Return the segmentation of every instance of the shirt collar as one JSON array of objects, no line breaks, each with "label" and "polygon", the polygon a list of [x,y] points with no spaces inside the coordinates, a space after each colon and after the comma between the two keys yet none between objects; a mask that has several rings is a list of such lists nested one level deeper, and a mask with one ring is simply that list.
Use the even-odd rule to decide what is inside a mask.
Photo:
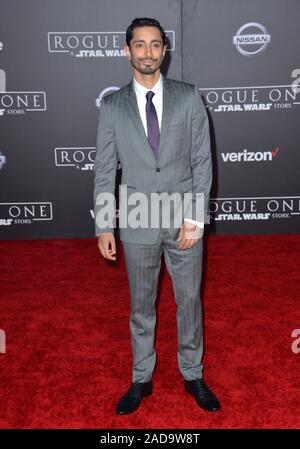
[{"label": "shirt collar", "polygon": [[135,91],[137,95],[142,96],[146,96],[147,92],[150,90],[154,92],[156,94],[160,94],[162,90],[162,86],[163,82],[162,80],[162,76],[161,73],[159,79],[157,82],[152,88],[153,89],[149,89],[145,87],[138,82],[134,76],[133,79],[133,86]]}]

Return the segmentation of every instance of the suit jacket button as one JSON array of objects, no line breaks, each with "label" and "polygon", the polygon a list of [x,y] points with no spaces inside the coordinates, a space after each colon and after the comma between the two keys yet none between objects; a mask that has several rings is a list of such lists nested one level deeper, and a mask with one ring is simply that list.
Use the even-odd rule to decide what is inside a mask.
[{"label": "suit jacket button", "polygon": [[160,172],[160,168],[158,166],[156,169],[156,172]]}]

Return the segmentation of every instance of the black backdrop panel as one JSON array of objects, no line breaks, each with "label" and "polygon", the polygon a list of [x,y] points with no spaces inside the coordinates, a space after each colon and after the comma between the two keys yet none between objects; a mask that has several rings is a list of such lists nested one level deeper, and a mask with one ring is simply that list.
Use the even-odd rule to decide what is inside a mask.
[{"label": "black backdrop panel", "polygon": [[9,1],[0,0],[0,239],[17,239],[89,237],[95,236],[92,213],[93,167],[99,101],[102,95],[127,83],[132,75],[130,65],[124,55],[125,30],[133,17],[146,16],[158,18],[169,35],[169,48],[163,70],[169,77],[197,84],[201,90],[210,117],[214,167],[214,183],[211,203],[212,231],[219,234],[250,233],[297,232],[299,228],[300,196],[299,189],[299,145],[298,130],[300,103],[299,97],[291,84],[299,85],[300,69],[298,42],[299,5],[296,0],[281,1],[275,0],[258,1],[176,0],[87,0]]},{"label": "black backdrop panel", "polygon": [[225,2],[220,0],[183,1],[183,80],[199,85],[210,116],[214,170],[214,182],[211,205],[213,227],[217,233],[250,233],[299,232],[300,193],[299,172],[300,159],[299,137],[300,95],[298,91],[300,83],[300,53],[298,48],[299,32],[297,23],[300,17],[300,6],[297,0],[282,2],[278,0],[259,1],[233,0]]}]

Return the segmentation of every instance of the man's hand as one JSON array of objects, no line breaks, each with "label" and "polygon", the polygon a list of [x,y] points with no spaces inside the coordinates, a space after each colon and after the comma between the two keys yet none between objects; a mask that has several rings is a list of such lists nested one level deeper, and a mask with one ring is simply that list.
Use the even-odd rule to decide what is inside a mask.
[{"label": "man's hand", "polygon": [[180,241],[178,248],[181,249],[187,249],[192,247],[202,236],[203,231],[202,230],[199,226],[193,224],[186,221],[182,224],[182,225],[179,232],[179,237],[178,235],[177,241]]},{"label": "man's hand", "polygon": [[115,240],[114,233],[110,232],[106,232],[104,233],[99,235],[98,238],[98,247],[102,256],[107,259],[116,261],[116,245]]}]

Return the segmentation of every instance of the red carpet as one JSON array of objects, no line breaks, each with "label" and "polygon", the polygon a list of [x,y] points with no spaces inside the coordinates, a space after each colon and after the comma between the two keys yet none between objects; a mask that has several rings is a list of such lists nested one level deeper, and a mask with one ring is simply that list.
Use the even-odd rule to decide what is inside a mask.
[{"label": "red carpet", "polygon": [[170,278],[167,272],[163,270],[159,296],[157,344],[158,361],[154,377],[154,391],[152,396],[145,398],[141,407],[135,414],[121,417],[114,413],[115,404],[131,383],[131,354],[128,321],[129,317],[129,293],[121,245],[117,265],[101,259],[94,239],[26,241],[1,242],[1,315],[0,328],[6,332],[6,353],[0,355],[0,428],[249,428],[300,428],[300,398],[299,377],[300,355],[291,352],[292,330],[300,328],[299,285],[299,235],[210,237],[207,242],[207,263],[204,287],[205,322],[205,379],[221,399],[222,411],[214,414],[202,411],[183,390],[182,380],[177,367],[175,306]]}]

